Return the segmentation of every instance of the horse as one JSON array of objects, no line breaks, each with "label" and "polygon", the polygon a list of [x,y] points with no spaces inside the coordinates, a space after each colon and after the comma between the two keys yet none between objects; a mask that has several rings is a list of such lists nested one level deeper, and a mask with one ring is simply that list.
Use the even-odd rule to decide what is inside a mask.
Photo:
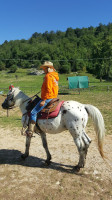
[{"label": "horse", "polygon": [[[57,117],[49,119],[37,119],[39,128],[39,130],[37,126],[35,129],[35,133],[40,134],[42,141],[43,146],[45,150],[47,158],[45,162],[48,166],[51,162],[51,155],[49,151],[47,142],[46,133],[53,134],[60,133],[66,130],[68,130],[72,136],[75,144],[78,150],[79,155],[79,159],[78,163],[74,168],[78,173],[80,170],[80,168],[84,168],[88,149],[91,142],[90,138],[87,134],[85,130],[88,120],[89,117],[91,117],[97,137],[98,150],[102,158],[104,159],[105,157],[103,149],[103,145],[105,134],[105,126],[103,117],[99,109],[96,107],[92,105],[88,104],[80,104],[82,103],[75,101],[71,100],[69,101],[65,101],[63,102]],[[31,98],[29,97],[18,88],[14,87],[9,90],[9,91],[6,98],[2,104],[2,108],[5,109],[11,109],[15,106],[19,107],[22,113],[22,120],[23,128],[25,128],[28,126],[29,116],[28,116],[26,107],[27,107]],[[30,138],[27,134],[26,137],[26,142],[25,153],[20,156],[24,159],[29,156],[29,151],[31,140],[31,136]]]}]

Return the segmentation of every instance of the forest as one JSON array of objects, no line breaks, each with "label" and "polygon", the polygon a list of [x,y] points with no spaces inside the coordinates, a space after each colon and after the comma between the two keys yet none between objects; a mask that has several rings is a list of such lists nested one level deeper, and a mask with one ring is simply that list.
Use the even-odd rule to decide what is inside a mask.
[{"label": "forest", "polygon": [[70,27],[64,32],[58,30],[55,32],[53,31],[41,33],[36,32],[32,34],[32,36],[27,40],[23,39],[19,40],[13,40],[9,41],[5,40],[3,44],[0,47],[0,70],[6,70],[9,72],[15,72],[19,68],[33,68],[40,69],[40,65],[46,60],[49,60],[53,62],[55,67],[59,73],[67,73],[81,71],[86,71],[92,74],[98,78],[108,80],[112,80],[112,23],[108,23],[107,25],[100,24],[96,27],[91,26],[87,28],[78,28],[74,29]]}]

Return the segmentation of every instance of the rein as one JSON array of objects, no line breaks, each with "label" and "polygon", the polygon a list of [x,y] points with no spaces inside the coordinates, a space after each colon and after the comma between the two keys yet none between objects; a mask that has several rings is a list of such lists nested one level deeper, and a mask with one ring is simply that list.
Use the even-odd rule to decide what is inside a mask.
[{"label": "rein", "polygon": [[[26,103],[25,102],[32,99],[38,95],[41,91],[40,91],[31,97],[23,101],[22,103]],[[26,115],[28,112],[25,112],[22,116]]]},{"label": "rein", "polygon": [[24,103],[29,100],[32,99],[38,95],[41,91],[38,92],[38,93],[31,97],[23,101],[22,103]]},{"label": "rein", "polygon": [[[29,100],[30,100],[37,96],[41,91],[38,92],[38,93],[31,97],[30,97],[22,102],[22,104]],[[17,107],[13,105],[14,106],[12,106],[8,108],[7,109],[7,113],[8,111],[9,110]],[[23,117],[26,113],[27,114],[27,112],[23,114]],[[1,95],[4,96],[6,95]]]}]

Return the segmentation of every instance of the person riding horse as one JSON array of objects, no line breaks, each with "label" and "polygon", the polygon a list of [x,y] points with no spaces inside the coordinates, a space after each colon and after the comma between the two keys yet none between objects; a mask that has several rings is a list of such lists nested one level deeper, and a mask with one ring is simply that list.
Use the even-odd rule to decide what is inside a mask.
[{"label": "person riding horse", "polygon": [[[48,166],[50,163],[52,158],[48,147],[47,142],[46,132],[50,134],[54,134],[64,132],[65,130],[69,131],[73,138],[73,140],[77,147],[77,149],[79,153],[79,159],[78,163],[74,168],[76,172],[79,172],[80,168],[83,168],[85,165],[88,149],[91,143],[91,140],[87,134],[85,129],[88,121],[88,119],[90,116],[93,122],[93,123],[97,138],[97,143],[99,152],[103,159],[107,158],[104,154],[103,148],[103,144],[105,136],[105,125],[103,117],[99,109],[92,105],[88,104],[83,104],[76,101],[71,100],[67,100],[62,103],[61,107],[57,116],[56,117],[48,118],[44,118],[40,119],[38,116],[38,124],[40,128],[40,132],[39,133],[41,137],[43,146],[45,150],[47,158],[45,162]],[[29,101],[30,98],[26,95],[18,88],[13,86],[13,87],[10,88],[6,98],[2,104],[2,108],[5,109],[12,109],[14,106],[19,107],[22,113],[22,120],[23,128],[26,128],[28,126],[29,116],[26,108],[27,108]],[[26,159],[29,155],[29,150],[31,141],[31,137],[30,136],[26,134],[26,136],[25,153],[21,155],[21,158]],[[38,135],[38,128],[36,123],[35,130],[34,130]],[[42,102],[46,99],[42,99],[41,102]],[[47,66],[46,72],[49,68]],[[49,74],[47,72],[46,76]],[[40,104],[39,107],[41,108]]]},{"label": "person riding horse", "polygon": [[31,112],[29,125],[27,131],[26,129],[26,133],[28,136],[32,136],[34,131],[34,128],[36,123],[37,117],[37,113],[39,113],[53,98],[57,98],[58,94],[58,84],[59,78],[58,74],[55,69],[52,62],[48,61],[45,61],[43,65],[40,68],[44,70],[45,75],[41,89],[41,99],[33,109]]}]

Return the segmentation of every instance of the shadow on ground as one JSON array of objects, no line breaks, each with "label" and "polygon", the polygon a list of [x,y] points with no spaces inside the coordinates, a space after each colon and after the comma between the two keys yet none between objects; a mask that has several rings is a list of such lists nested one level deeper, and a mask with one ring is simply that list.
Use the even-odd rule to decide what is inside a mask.
[{"label": "shadow on ground", "polygon": [[[4,164],[13,165],[19,165],[27,167],[28,167],[45,168],[59,171],[69,173],[73,173],[77,174],[74,169],[73,170],[74,166],[70,165],[60,164],[62,163],[51,162],[51,164],[49,166],[45,164],[45,160],[44,159],[33,156],[28,156],[25,160],[21,158],[21,154],[22,155],[20,151],[16,150],[13,150],[4,149],[0,150],[0,165]],[[80,175],[81,177],[81,172],[80,174],[77,175]]]}]

